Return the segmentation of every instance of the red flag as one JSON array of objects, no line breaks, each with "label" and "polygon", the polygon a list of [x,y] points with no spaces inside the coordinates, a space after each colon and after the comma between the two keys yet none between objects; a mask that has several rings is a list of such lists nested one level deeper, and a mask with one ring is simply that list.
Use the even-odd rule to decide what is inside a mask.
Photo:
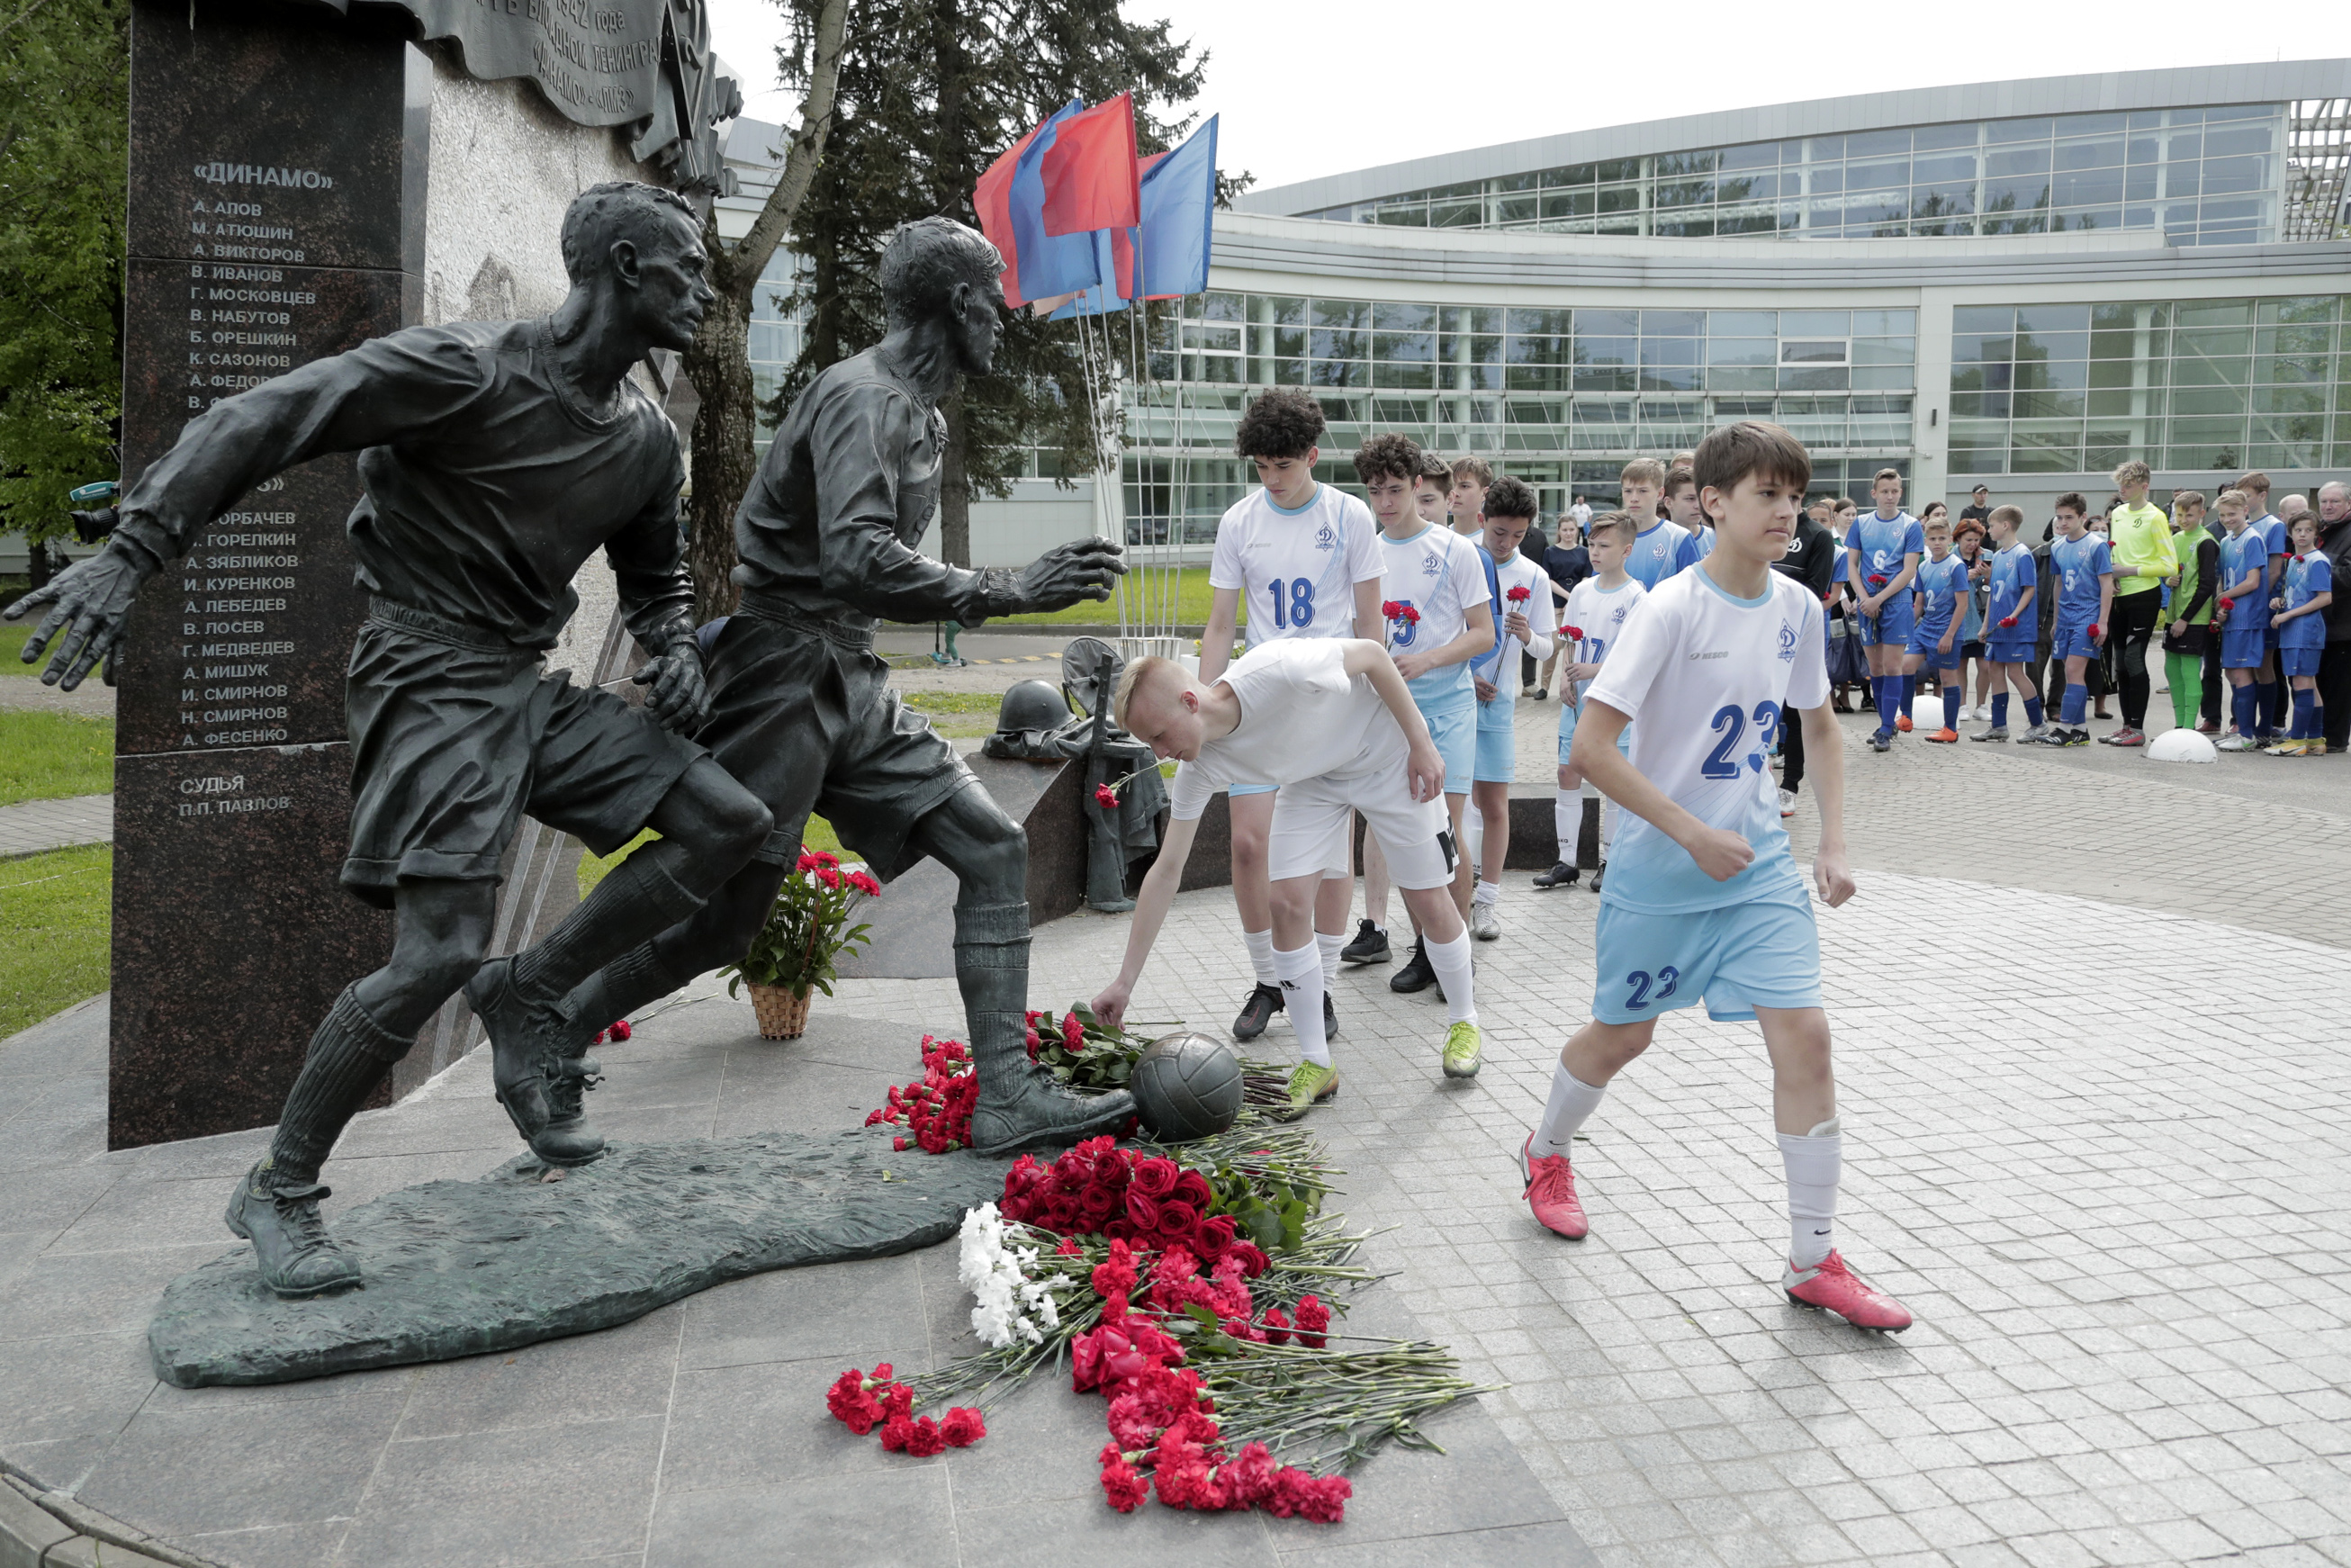
[{"label": "red flag", "polygon": [[998,248],[1006,264],[1000,278],[1007,304],[1017,308],[1028,302],[1019,293],[1018,253],[1009,214],[1009,185],[1019,157],[1043,127],[1033,128],[987,168],[977,182],[973,200],[983,234]]},{"label": "red flag", "polygon": [[1140,223],[1139,175],[1131,94],[1123,93],[1060,122],[1055,141],[1041,158],[1044,231],[1048,235],[1064,235],[1104,229],[1123,230]]}]

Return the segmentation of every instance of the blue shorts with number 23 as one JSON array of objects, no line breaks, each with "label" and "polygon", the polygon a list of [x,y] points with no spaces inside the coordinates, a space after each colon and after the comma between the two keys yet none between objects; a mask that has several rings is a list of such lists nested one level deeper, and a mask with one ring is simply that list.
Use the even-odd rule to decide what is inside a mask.
[{"label": "blue shorts with number 23", "polygon": [[1698,912],[1646,913],[1604,902],[1596,919],[1595,945],[1598,973],[1593,1003],[1594,1019],[1608,1025],[1639,1022],[1704,1001],[1708,1016],[1719,1022],[1751,1019],[1757,1006],[1791,1009],[1821,1006],[1819,942],[1809,892],[1799,883],[1748,902]]}]

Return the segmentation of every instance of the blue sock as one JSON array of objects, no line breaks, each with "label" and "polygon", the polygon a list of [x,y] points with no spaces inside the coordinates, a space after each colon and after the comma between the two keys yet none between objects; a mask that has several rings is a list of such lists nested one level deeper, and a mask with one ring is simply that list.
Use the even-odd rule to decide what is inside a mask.
[{"label": "blue sock", "polygon": [[2029,727],[2039,727],[2045,722],[2045,716],[2043,699],[2036,695],[2024,699],[2024,708]]},{"label": "blue sock", "polygon": [[2294,689],[2292,694],[2294,714],[2292,736],[2297,738],[2307,738],[2320,734],[2314,720],[2314,690]]},{"label": "blue sock", "polygon": [[1991,704],[1991,723],[1994,727],[2006,727],[2010,704],[2009,693],[2003,692],[1993,696]]},{"label": "blue sock", "polygon": [[1944,715],[1944,726],[1946,729],[1955,730],[1959,720],[1961,693],[1956,685],[1946,685],[1942,694]]},{"label": "blue sock", "polygon": [[2069,683],[2065,688],[2062,706],[2062,722],[2068,727],[2079,727],[2083,723],[2086,707],[2087,695],[2086,685],[2080,683]]},{"label": "blue sock", "polygon": [[1917,682],[1916,675],[1903,675],[1896,677],[1900,683],[1899,704],[1903,717],[1913,717],[1915,698]]},{"label": "blue sock", "polygon": [[1896,709],[1892,695],[1892,686],[1887,677],[1881,675],[1872,679],[1872,695],[1877,712],[1879,731],[1890,731],[1894,727]]},{"label": "blue sock", "polygon": [[2259,691],[2256,684],[2249,683],[2243,685],[2231,686],[2232,712],[2239,735],[2250,739],[2254,734]]}]

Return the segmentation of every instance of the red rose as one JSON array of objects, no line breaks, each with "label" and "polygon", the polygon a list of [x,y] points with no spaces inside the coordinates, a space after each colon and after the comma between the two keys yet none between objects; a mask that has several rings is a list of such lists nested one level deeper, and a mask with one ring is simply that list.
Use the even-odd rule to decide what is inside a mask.
[{"label": "red rose", "polygon": [[1512,603],[1524,603],[1531,596],[1531,591],[1522,585],[1511,587],[1506,594],[1506,599]]},{"label": "red rose", "polygon": [[1164,1222],[1160,1202],[1140,1189],[1139,1186],[1130,1188],[1125,1197],[1125,1215],[1138,1230],[1147,1233],[1159,1231]]},{"label": "red rose", "polygon": [[1201,1221],[1200,1210],[1193,1204],[1178,1198],[1168,1200],[1159,1205],[1158,1231],[1172,1242],[1188,1246]]},{"label": "red rose", "polygon": [[1219,1262],[1238,1259],[1243,1277],[1254,1279],[1263,1274],[1270,1265],[1266,1254],[1253,1243],[1246,1241],[1237,1241]]},{"label": "red rose", "polygon": [[1230,1216],[1219,1215],[1203,1220],[1194,1237],[1192,1244],[1204,1258],[1213,1262],[1220,1258],[1233,1246],[1237,1234],[1237,1223]]},{"label": "red rose", "polygon": [[952,1407],[939,1427],[945,1445],[951,1447],[968,1447],[987,1436],[983,1415],[978,1409],[967,1407]]},{"label": "red rose", "polygon": [[1176,1192],[1183,1171],[1173,1160],[1155,1156],[1140,1160],[1132,1170],[1130,1193],[1139,1193],[1155,1199],[1165,1197]]},{"label": "red rose", "polygon": [[1117,809],[1118,798],[1115,791],[1110,785],[1098,785],[1093,791],[1093,797],[1097,804],[1106,810]]},{"label": "red rose", "polygon": [[1174,1196],[1204,1211],[1213,1206],[1214,1194],[1206,1178],[1196,1170],[1185,1169],[1179,1176]]}]

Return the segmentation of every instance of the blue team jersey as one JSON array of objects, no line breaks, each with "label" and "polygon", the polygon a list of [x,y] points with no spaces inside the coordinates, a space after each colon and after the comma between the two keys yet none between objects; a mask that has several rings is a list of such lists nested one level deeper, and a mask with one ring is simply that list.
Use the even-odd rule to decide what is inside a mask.
[{"label": "blue team jersey", "polygon": [[1845,544],[1843,540],[1836,540],[1831,582],[1837,583],[1847,581],[1849,574],[1849,559]]},{"label": "blue team jersey", "polygon": [[[2315,595],[2331,591],[2331,563],[2325,554],[2315,549],[2308,554],[2292,558],[2286,567],[2284,597],[2286,610],[2295,610],[2310,602]],[[2279,647],[2290,649],[2322,649],[2326,643],[2326,614],[2322,611],[2286,621],[2278,630]]]},{"label": "blue team jersey", "polygon": [[[2248,531],[2260,534],[2265,542],[2268,556],[2274,557],[2285,555],[2291,550],[2287,529],[2283,520],[2273,513],[2248,521]],[[2274,590],[2277,584],[2273,579],[2269,585]]]},{"label": "blue team jersey", "polygon": [[[2036,587],[2037,572],[2031,550],[2021,544],[2013,544],[1991,554],[1989,579],[1989,598],[1986,634],[1990,641],[2013,641],[2021,635],[2029,638],[2033,629],[2023,624],[2020,609],[2026,591]],[[1998,622],[2014,616],[2021,623],[2003,632]]]},{"label": "blue team jersey", "polygon": [[1884,518],[1874,510],[1858,516],[1849,537],[1849,547],[1859,551],[1865,581],[1855,585],[1864,597],[1877,592],[1902,571],[1907,554],[1925,554],[1922,526],[1907,512],[1898,511],[1894,518]]},{"label": "blue team jersey", "polygon": [[[2216,592],[2228,597],[2250,574],[2256,579],[2249,598],[2263,598],[2268,548],[2264,534],[2250,525],[2237,534],[2223,538],[2220,548],[2223,579]],[[2266,622],[2266,602],[2260,605],[2241,604],[2233,610],[2223,628],[2225,632],[2241,632],[2248,629],[2257,630]]]},{"label": "blue team jersey", "polygon": [[1701,526],[1693,529],[1687,529],[1681,543],[1676,570],[1681,570],[1696,564],[1710,554],[1716,541],[1713,528]]},{"label": "blue team jersey", "polygon": [[2087,626],[2096,622],[2101,594],[2100,579],[2113,571],[2108,541],[2102,536],[2085,532],[2078,540],[2057,539],[2051,547],[2051,559],[2058,581],[2056,615],[2058,622],[2070,626]]},{"label": "blue team jersey", "polygon": [[1960,595],[1967,591],[1969,568],[1955,550],[1941,561],[1923,560],[1914,580],[1914,590],[1924,596],[1923,612],[1917,622],[1917,632],[1932,643],[1938,641],[1949,626]]},{"label": "blue team jersey", "polygon": [[1682,552],[1688,532],[1669,520],[1660,520],[1638,534],[1628,551],[1624,568],[1629,575],[1651,589],[1678,571],[1683,564]]}]

